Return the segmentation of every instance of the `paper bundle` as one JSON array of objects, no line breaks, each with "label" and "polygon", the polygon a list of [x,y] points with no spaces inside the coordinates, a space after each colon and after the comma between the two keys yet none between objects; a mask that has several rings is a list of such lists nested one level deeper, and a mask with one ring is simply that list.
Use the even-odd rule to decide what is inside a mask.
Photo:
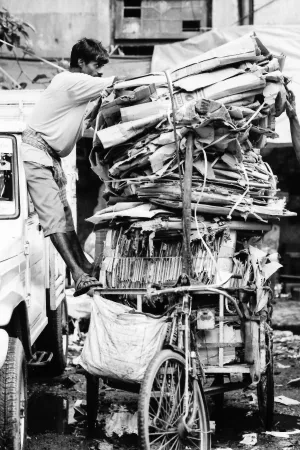
[{"label": "paper bundle", "polygon": [[[182,211],[183,203],[182,193],[185,170],[185,159],[188,136],[192,133],[191,209],[192,213],[192,259],[194,278],[198,281],[210,283],[214,281],[220,240],[231,219],[264,223],[271,219],[295,215],[285,209],[285,201],[277,197],[277,180],[269,166],[262,159],[260,151],[267,143],[267,139],[276,137],[275,120],[285,109],[287,80],[281,72],[281,60],[271,55],[255,35],[251,34],[206,53],[173,70],[170,76],[172,86],[168,86],[166,73],[152,74],[116,83],[114,91],[102,106],[97,117],[93,154],[91,160],[94,169],[106,183],[105,197],[109,206],[87,220],[110,230],[107,236],[102,272],[103,282],[107,283],[107,274],[110,273],[110,286],[143,286],[151,281],[159,284],[174,281],[181,272]],[[171,99],[176,110],[174,115]],[[132,257],[132,261],[122,261]],[[149,258],[141,261],[137,258]]]}]

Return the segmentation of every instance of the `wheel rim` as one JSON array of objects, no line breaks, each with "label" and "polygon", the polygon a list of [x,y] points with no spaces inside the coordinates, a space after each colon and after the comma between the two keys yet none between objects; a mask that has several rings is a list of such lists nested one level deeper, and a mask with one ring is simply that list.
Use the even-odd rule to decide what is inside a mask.
[{"label": "wheel rim", "polygon": [[[162,363],[153,381],[149,402],[149,448],[152,450],[167,450],[200,449],[204,427],[203,418],[198,405],[200,398],[200,393],[198,385],[196,392],[193,388],[192,379],[189,384],[189,405],[187,419],[184,421],[184,392],[185,370],[184,365],[178,361],[169,359]],[[185,426],[188,422],[189,430]]]},{"label": "wheel rim", "polygon": [[26,413],[26,400],[25,383],[25,379],[24,375],[23,370],[22,370],[20,378],[20,404],[19,408],[20,414],[19,420],[20,430],[20,435],[21,449],[22,449],[24,445],[25,433]]}]

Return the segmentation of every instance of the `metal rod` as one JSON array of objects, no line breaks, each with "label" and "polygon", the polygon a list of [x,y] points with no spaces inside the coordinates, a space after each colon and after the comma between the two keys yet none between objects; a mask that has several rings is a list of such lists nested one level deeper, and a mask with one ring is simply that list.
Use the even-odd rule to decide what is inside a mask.
[{"label": "metal rod", "polygon": [[142,296],[143,295],[139,294],[137,296],[137,310],[142,312]]},{"label": "metal rod", "polygon": [[[222,345],[224,342],[224,322],[225,321],[221,320],[219,322],[219,343]],[[219,295],[219,313],[220,317],[223,317],[224,315],[224,297],[223,295]],[[219,367],[223,367],[224,363],[224,348],[220,346],[219,351]]]},{"label": "metal rod", "polygon": [[[31,56],[33,56],[37,59],[45,63],[54,67],[59,70],[63,71],[67,71],[66,69],[55,64],[43,58],[38,56],[33,52],[22,48],[21,50]],[[0,42],[15,49],[19,49],[20,48],[16,46],[5,41],[1,39],[0,38]]]}]

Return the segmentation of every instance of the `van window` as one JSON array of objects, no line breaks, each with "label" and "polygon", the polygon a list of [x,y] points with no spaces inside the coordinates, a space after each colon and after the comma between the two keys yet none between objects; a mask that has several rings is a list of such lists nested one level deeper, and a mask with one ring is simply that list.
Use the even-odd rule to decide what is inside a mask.
[{"label": "van window", "polygon": [[17,204],[16,197],[17,193],[16,164],[16,158],[15,151],[14,138],[9,136],[0,135],[0,219],[7,218],[11,218],[17,215]]}]

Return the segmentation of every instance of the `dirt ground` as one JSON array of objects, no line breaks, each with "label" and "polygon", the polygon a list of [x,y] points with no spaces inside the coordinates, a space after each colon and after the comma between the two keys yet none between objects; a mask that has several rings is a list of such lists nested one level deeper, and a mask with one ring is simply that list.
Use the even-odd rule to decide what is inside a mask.
[{"label": "dirt ground", "polygon": [[[85,395],[85,375],[77,374],[75,366],[70,363],[79,354],[80,346],[71,339],[69,364],[63,376],[52,379],[33,373],[29,377],[29,393],[28,450],[67,450],[71,449],[132,450],[140,449],[136,433],[121,433],[120,429],[125,420],[130,432],[136,429],[137,394],[131,394],[109,388],[104,385],[100,388],[100,409],[98,415],[98,424],[93,436],[88,436],[84,405]],[[300,449],[300,433],[284,437],[275,437],[265,434],[258,418],[255,391],[226,393],[222,420],[218,421],[217,431],[213,435],[213,448],[230,450],[245,448],[256,450],[293,450]],[[287,382],[300,377],[300,336],[288,331],[275,331],[274,342],[275,366],[275,397],[281,395],[300,401],[300,386],[289,386]],[[290,406],[275,403],[275,412],[274,431],[285,431],[300,430],[300,405]],[[300,301],[293,306],[294,310],[293,315],[286,304],[276,304],[274,317],[275,327],[288,328],[282,320],[283,311],[294,320],[296,327],[300,316]],[[249,446],[240,443],[244,434],[257,433],[257,444]],[[213,410],[210,420],[214,419]]]}]

